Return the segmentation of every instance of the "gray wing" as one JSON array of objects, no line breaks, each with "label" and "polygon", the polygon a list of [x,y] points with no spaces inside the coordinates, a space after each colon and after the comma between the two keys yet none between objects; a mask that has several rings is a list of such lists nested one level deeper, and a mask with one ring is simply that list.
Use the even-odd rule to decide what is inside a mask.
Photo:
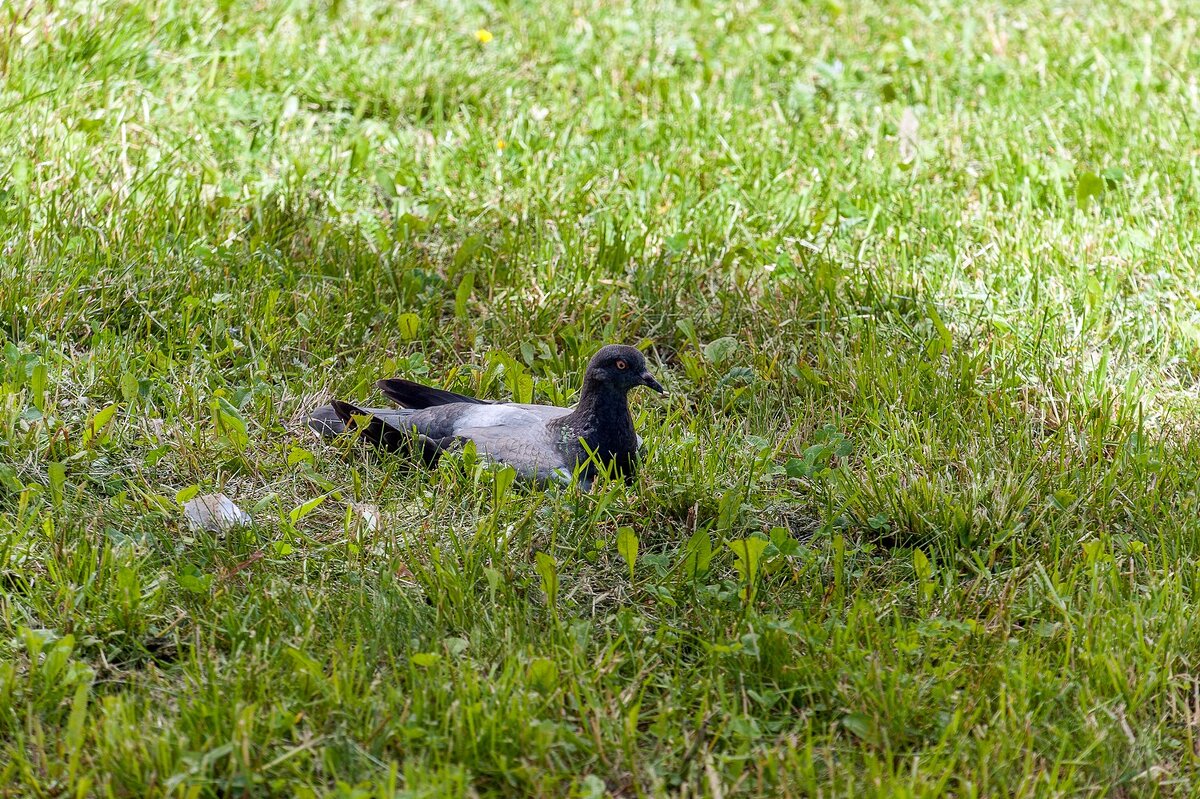
[{"label": "gray wing", "polygon": [[513,467],[520,479],[536,481],[550,480],[565,483],[571,480],[574,464],[567,463],[562,452],[555,444],[545,427],[540,425],[536,428],[522,426],[494,425],[485,427],[468,427],[460,429],[456,435],[457,441],[469,440],[474,442],[477,452],[489,461]]},{"label": "gray wing", "polygon": [[512,466],[523,480],[570,480],[570,470],[562,474],[567,467],[562,453],[547,426],[548,421],[568,413],[568,409],[546,406],[497,403],[486,405],[444,405],[415,412],[407,419],[422,435],[450,446],[469,440],[474,442],[477,452],[487,460]]},{"label": "gray wing", "polygon": [[517,432],[541,433],[548,421],[569,413],[569,409],[537,405],[462,403],[448,403],[416,410],[402,409],[364,408],[336,400],[330,404],[320,407],[309,413],[308,424],[313,430],[327,437],[339,435],[347,430],[347,421],[351,415],[368,415],[385,426],[405,431],[414,429],[420,434],[435,440],[463,435],[464,430],[497,427],[505,427]]},{"label": "gray wing", "polygon": [[568,408],[556,406],[521,403],[505,403],[500,406],[524,410],[534,414],[547,421],[564,416],[572,412],[573,408]]},{"label": "gray wing", "polygon": [[568,410],[547,406],[514,405],[506,403],[480,404],[452,403],[409,412],[404,419],[422,434],[434,439],[465,435],[463,431],[496,427],[508,428],[515,432],[527,431],[530,435],[543,432],[548,421],[564,414]]}]

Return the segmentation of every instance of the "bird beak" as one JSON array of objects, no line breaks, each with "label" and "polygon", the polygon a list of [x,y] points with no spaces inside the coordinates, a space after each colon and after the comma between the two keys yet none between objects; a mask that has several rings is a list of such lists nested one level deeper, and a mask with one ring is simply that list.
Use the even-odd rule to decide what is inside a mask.
[{"label": "bird beak", "polygon": [[648,387],[657,392],[660,396],[664,397],[668,396],[668,392],[660,385],[648,371],[642,373],[640,377],[643,385]]}]

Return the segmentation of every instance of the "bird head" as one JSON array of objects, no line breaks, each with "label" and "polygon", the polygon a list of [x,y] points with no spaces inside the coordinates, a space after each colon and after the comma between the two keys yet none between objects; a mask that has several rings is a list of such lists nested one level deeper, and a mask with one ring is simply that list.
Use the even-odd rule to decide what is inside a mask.
[{"label": "bird head", "polygon": [[585,376],[586,380],[600,382],[626,392],[638,386],[647,386],[662,396],[666,396],[667,392],[655,379],[648,369],[644,355],[635,347],[624,345],[608,345],[601,348],[590,361]]}]

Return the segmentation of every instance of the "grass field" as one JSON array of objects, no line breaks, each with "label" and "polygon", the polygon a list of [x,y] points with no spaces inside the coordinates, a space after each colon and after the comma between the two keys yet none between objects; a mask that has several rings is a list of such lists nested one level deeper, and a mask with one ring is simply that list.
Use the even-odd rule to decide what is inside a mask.
[{"label": "grass field", "polygon": [[[1190,2],[902,2],[394,2],[390,0],[8,0],[0,9],[0,796],[477,796],[1191,796],[1200,794],[1200,144],[1200,22]],[[637,484],[540,493],[509,486],[467,457],[446,458],[434,472],[313,439],[302,415],[330,396],[379,402],[373,380],[397,374],[488,397],[571,403],[591,352],[613,341],[642,345],[671,398],[634,394],[636,422],[648,445]],[[224,535],[190,532],[180,502],[218,490],[254,515],[253,526]]]}]

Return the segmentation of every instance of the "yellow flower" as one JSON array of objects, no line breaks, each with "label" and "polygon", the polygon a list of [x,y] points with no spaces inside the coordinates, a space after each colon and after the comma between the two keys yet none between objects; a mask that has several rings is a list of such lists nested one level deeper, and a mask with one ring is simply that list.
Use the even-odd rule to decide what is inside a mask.
[{"label": "yellow flower", "polygon": [[477,30],[474,35],[477,41],[481,44],[486,44],[492,41],[494,37],[492,33],[488,30],[482,28]]},{"label": "yellow flower", "polygon": [[497,149],[502,150],[506,148],[507,144],[505,140],[501,138],[496,141],[496,145]]}]

